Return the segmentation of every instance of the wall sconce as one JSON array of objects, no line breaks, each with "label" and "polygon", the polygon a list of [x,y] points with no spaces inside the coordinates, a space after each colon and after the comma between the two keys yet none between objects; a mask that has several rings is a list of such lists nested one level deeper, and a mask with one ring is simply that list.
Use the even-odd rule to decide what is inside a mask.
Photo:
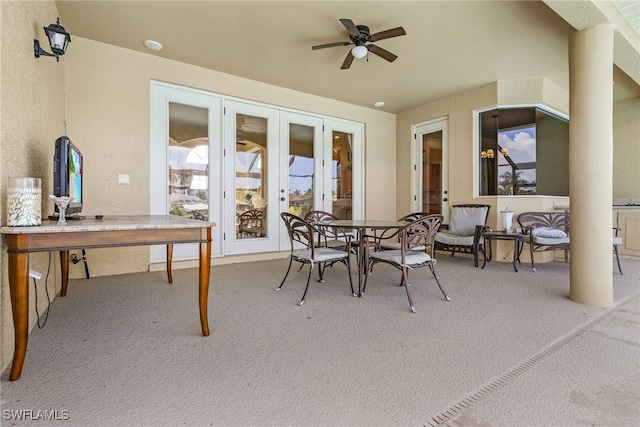
[{"label": "wall sconce", "polygon": [[44,29],[49,41],[50,47],[53,53],[47,52],[41,48],[38,40],[34,38],[34,54],[36,58],[43,56],[55,56],[58,63],[59,57],[65,54],[68,44],[70,41],[70,35],[60,24],[59,17],[56,24],[51,24]]}]

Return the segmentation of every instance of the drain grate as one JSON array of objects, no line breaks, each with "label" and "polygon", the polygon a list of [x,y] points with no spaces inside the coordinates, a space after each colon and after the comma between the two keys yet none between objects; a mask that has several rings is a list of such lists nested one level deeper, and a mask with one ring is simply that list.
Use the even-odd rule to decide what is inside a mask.
[{"label": "drain grate", "polygon": [[491,380],[482,386],[456,402],[448,408],[428,417],[421,425],[431,427],[436,427],[441,426],[462,413],[475,403],[484,398],[520,375],[541,361],[554,353],[568,343],[586,332],[606,317],[628,301],[638,296],[640,294],[634,294],[590,321],[561,338],[540,352],[526,359],[515,367],[496,378]]}]

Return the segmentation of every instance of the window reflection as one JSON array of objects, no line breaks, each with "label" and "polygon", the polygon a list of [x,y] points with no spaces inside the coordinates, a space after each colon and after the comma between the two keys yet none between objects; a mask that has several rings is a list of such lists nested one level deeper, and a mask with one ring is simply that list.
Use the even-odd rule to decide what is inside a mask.
[{"label": "window reflection", "polygon": [[307,213],[313,209],[314,197],[314,127],[292,123],[289,126],[289,212],[304,218]]},{"label": "window reflection", "polygon": [[209,210],[208,173],[208,109],[173,103],[169,103],[169,135],[168,148],[169,186],[168,190],[169,200],[168,210],[170,214],[201,220],[208,220]]},{"label": "window reflection", "polygon": [[480,195],[539,195],[568,196],[568,121],[554,115],[539,108],[494,109],[480,114],[481,129],[480,156]]},{"label": "window reflection", "polygon": [[353,176],[352,151],[352,134],[337,131],[333,131],[332,158],[332,186],[333,214],[341,219],[352,219],[352,198],[353,186],[352,180]]},{"label": "window reflection", "polygon": [[236,236],[240,239],[262,237],[266,237],[267,177],[267,143],[266,139],[267,131],[267,119],[241,114],[236,114],[236,123],[235,184],[236,224]]}]

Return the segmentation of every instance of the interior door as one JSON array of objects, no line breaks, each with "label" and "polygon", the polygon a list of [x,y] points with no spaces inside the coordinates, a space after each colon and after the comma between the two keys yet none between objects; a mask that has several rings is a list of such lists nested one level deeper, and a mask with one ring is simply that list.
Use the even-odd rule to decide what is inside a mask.
[{"label": "interior door", "polygon": [[278,149],[279,143],[278,110],[257,105],[232,101],[224,101],[224,132],[224,168],[225,172],[224,197],[224,240],[225,254],[242,254],[275,251],[279,250],[279,215],[280,209],[279,176],[278,172],[279,162]]},{"label": "interior door", "polygon": [[448,177],[447,168],[448,122],[447,117],[415,126],[414,134],[413,151],[414,176],[412,185],[414,197],[413,204],[413,210],[435,214],[442,214],[448,221]]}]

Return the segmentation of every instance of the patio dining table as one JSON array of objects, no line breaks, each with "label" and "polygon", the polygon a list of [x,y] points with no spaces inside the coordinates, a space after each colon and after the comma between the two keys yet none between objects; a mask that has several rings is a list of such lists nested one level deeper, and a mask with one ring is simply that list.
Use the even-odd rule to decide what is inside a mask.
[{"label": "patio dining table", "polygon": [[383,231],[393,229],[399,229],[405,226],[406,223],[396,221],[374,220],[368,220],[340,220],[322,221],[317,223],[317,225],[338,227],[357,231],[356,244],[352,246],[356,249],[358,271],[358,296],[361,297],[363,293],[362,288],[367,267],[370,243],[367,238],[367,230],[372,230]]}]

